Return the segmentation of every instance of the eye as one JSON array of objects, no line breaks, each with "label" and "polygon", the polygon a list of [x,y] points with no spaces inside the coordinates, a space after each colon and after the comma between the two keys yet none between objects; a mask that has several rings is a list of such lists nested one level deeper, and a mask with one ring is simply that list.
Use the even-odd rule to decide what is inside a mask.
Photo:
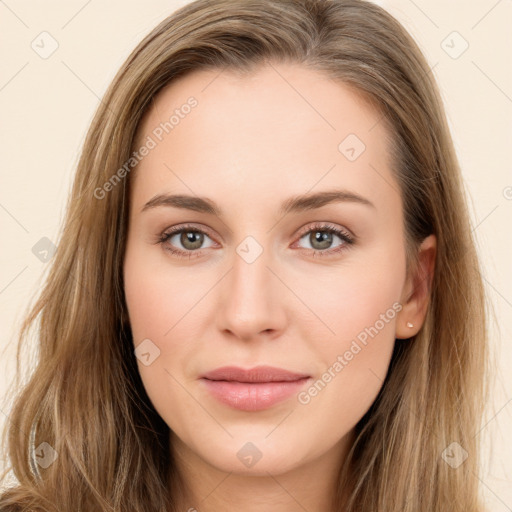
[{"label": "eye", "polygon": [[[312,250],[314,256],[323,256],[335,254],[345,250],[354,243],[354,237],[347,231],[332,225],[323,223],[319,223],[312,226],[308,226],[305,232],[303,229],[299,240],[305,239],[310,246],[308,249]],[[332,248],[333,244],[335,238],[339,238],[342,242]]]},{"label": "eye", "polygon": [[[163,233],[157,241],[162,244],[166,250],[178,257],[187,258],[191,258],[200,255],[199,249],[201,249],[206,237],[211,239],[206,232],[192,225],[180,225],[172,228]],[[175,249],[176,244],[180,244],[182,248]]]},{"label": "eye", "polygon": [[[307,226],[307,229],[301,231],[299,241],[305,239],[311,246],[306,249],[313,253],[313,256],[323,256],[336,254],[346,249],[355,242],[354,237],[349,232],[335,226],[323,223],[318,223],[311,226]],[[206,231],[193,225],[181,225],[170,228],[158,237],[157,242],[163,245],[164,249],[177,257],[190,259],[202,255],[201,249],[212,247],[213,244],[203,247],[205,237],[212,240]],[[341,243],[331,248],[334,238],[340,239]],[[181,248],[176,246],[181,244]]]}]

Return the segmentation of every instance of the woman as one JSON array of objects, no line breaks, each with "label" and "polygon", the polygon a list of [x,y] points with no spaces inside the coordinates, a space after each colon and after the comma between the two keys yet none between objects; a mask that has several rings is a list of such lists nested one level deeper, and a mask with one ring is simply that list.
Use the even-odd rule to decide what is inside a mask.
[{"label": "woman", "polygon": [[8,456],[20,485],[5,492],[0,501],[4,510],[161,511],[167,510],[458,511],[483,511],[478,498],[478,427],[484,401],[484,368],[487,354],[483,287],[463,193],[461,176],[437,88],[423,55],[401,25],[381,8],[361,0],[223,0],[213,3],[201,0],[188,4],[158,25],[135,49],[115,77],[92,122],[78,166],[63,232],[44,291],[25,323],[21,338],[40,316],[40,355],[36,372],[14,403],[8,435]]}]

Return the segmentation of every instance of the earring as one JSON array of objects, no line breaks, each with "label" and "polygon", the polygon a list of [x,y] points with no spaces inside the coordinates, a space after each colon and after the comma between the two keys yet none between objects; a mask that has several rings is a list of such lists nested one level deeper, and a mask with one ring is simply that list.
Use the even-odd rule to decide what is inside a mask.
[{"label": "earring", "polygon": [[407,324],[406,324],[408,328],[413,328],[414,326],[411,322],[407,322]]}]

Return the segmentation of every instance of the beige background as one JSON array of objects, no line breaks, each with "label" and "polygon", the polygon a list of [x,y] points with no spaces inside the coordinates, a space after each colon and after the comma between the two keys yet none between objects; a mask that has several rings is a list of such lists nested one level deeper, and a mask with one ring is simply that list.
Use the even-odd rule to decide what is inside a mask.
[{"label": "beige background", "polygon": [[[0,65],[1,153],[0,222],[2,245],[0,259],[0,428],[8,421],[10,404],[3,397],[14,370],[16,333],[23,313],[31,298],[39,289],[46,267],[32,252],[32,248],[43,236],[55,243],[80,148],[98,102],[116,71],[140,39],[161,20],[187,1],[151,0],[146,2],[82,0],[64,1],[0,0]],[[512,145],[512,30],[512,0],[489,0],[445,2],[441,0],[390,0],[378,2],[405,24],[425,53],[441,86],[472,209],[472,220],[485,270],[485,280],[490,302],[496,313],[497,325],[491,326],[492,346],[497,363],[495,387],[482,430],[484,445],[481,480],[483,495],[491,512],[512,511],[512,380],[509,369],[512,365],[512,283],[510,225],[512,214],[512,178],[510,152]],[[59,44],[56,52],[44,59],[30,45],[42,52],[41,37],[45,37],[45,48],[50,50],[53,39]],[[31,369],[27,358],[23,368]],[[39,36],[45,30],[51,36]]]}]

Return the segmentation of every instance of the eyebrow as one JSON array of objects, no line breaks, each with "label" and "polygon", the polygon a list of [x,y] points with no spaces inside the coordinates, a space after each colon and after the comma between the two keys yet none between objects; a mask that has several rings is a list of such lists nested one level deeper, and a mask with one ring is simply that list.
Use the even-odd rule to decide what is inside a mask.
[{"label": "eyebrow", "polygon": [[[329,190],[315,193],[293,196],[282,203],[279,214],[284,216],[289,213],[297,213],[309,210],[320,208],[328,204],[334,203],[345,202],[361,204],[369,207],[376,208],[372,202],[365,198],[353,192],[346,190]],[[222,209],[213,201],[210,198],[180,194],[173,195],[165,194],[158,194],[149,200],[142,208],[141,213],[148,210],[158,207],[172,207],[184,209],[215,215],[219,217],[223,215]]]}]

